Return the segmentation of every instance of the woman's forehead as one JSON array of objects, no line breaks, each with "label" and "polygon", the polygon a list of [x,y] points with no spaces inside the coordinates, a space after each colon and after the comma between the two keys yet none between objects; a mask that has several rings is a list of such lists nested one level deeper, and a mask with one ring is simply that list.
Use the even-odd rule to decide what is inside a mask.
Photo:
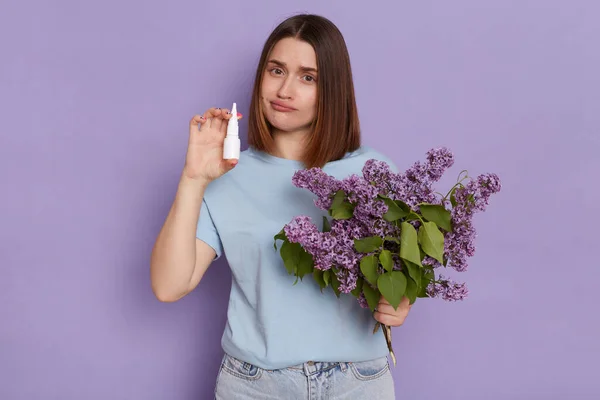
[{"label": "woman's forehead", "polygon": [[285,38],[276,43],[270,54],[268,61],[278,63],[289,68],[317,68],[316,55],[314,49],[309,43],[293,38]]}]

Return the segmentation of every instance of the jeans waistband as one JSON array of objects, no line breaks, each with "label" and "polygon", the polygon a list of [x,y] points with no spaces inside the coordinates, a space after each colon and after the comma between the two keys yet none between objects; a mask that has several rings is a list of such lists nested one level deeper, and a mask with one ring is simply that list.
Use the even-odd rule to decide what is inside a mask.
[{"label": "jeans waistband", "polygon": [[303,363],[288,367],[288,369],[302,371],[307,375],[317,374],[317,373],[326,371],[335,368],[339,366],[342,371],[346,371],[350,363],[346,362],[324,362],[308,361]]}]

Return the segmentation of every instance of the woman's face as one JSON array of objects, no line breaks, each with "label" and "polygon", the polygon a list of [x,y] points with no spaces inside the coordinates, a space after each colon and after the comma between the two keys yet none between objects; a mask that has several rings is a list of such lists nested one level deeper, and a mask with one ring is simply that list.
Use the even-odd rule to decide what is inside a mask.
[{"label": "woman's face", "polygon": [[273,48],[267,61],[266,68],[263,74],[261,90],[261,101],[265,116],[275,129],[286,132],[296,132],[306,130],[312,123],[316,115],[317,89],[317,68],[316,55],[312,46],[306,42],[293,38],[286,38],[279,41]]}]

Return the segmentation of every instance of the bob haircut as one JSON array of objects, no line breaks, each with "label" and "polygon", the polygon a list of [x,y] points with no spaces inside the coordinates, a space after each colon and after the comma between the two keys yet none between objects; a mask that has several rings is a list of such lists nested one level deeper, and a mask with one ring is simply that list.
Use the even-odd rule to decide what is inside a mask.
[{"label": "bob haircut", "polygon": [[272,154],[274,150],[274,141],[272,135],[272,126],[265,117],[260,100],[262,79],[271,51],[279,40],[291,37],[307,42],[315,49],[318,70],[316,112],[302,161],[305,168],[322,167],[328,162],[341,159],[347,152],[357,150],[360,145],[360,129],[349,55],[343,36],[337,27],[329,20],[321,16],[310,14],[298,14],[283,21],[274,30],[265,42],[257,69],[250,107],[248,127],[248,144],[259,150]]}]

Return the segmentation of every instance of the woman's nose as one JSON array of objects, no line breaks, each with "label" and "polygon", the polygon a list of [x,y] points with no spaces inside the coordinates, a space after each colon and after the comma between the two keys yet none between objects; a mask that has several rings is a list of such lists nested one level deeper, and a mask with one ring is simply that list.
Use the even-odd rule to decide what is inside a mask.
[{"label": "woman's nose", "polygon": [[281,85],[278,91],[278,97],[288,99],[286,98],[291,98],[292,93],[293,89],[292,85],[293,85],[292,81],[288,76],[287,78],[283,80]]}]

